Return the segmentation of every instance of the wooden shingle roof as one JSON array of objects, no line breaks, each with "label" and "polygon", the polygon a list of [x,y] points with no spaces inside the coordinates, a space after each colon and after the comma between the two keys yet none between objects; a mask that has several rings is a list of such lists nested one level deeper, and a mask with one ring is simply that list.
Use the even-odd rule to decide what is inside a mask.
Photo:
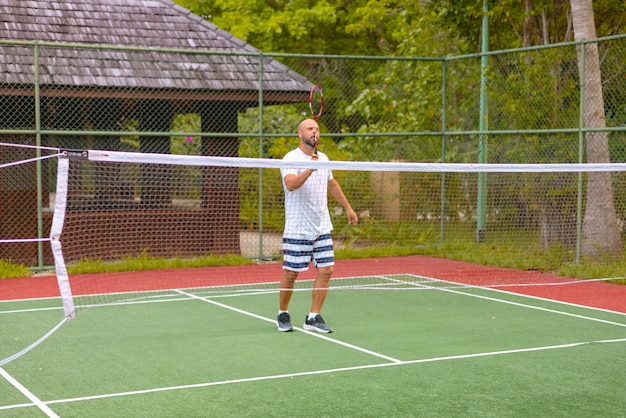
[{"label": "wooden shingle roof", "polygon": [[[258,95],[260,51],[169,0],[5,0],[0,5],[0,73],[2,77],[0,84],[5,91],[30,86],[34,84],[33,48],[31,44],[13,44],[12,41],[41,41],[39,56],[39,74],[42,93],[54,90],[55,94],[72,95],[85,90],[101,90],[103,96],[136,95],[138,90],[148,97],[173,97],[181,93],[208,99],[225,99]],[[276,102],[301,100],[311,85],[305,78],[274,59],[263,57],[263,89],[268,99]],[[52,45],[48,42],[91,46],[87,48],[72,48],[65,45]],[[205,51],[220,51],[222,55],[206,54]],[[125,47],[121,49],[106,47],[112,45]],[[140,47],[136,51],[127,47]]]}]

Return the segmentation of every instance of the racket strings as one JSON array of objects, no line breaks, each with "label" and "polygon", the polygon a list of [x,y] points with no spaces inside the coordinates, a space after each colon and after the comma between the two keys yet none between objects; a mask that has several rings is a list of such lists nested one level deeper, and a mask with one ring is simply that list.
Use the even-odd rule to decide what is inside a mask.
[{"label": "racket strings", "polygon": [[318,85],[314,85],[311,89],[309,99],[309,106],[310,112],[313,118],[317,121],[323,112],[324,104],[323,89]]}]

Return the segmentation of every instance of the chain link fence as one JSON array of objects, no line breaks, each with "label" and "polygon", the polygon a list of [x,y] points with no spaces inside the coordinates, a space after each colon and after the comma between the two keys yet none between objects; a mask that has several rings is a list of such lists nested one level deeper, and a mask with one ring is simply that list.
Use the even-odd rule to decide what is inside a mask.
[{"label": "chain link fence", "polygon": [[[323,134],[320,147],[333,160],[471,163],[572,163],[589,161],[590,146],[607,144],[611,162],[626,162],[626,53],[626,37],[618,36],[587,44],[598,48],[604,109],[595,109],[606,120],[606,128],[585,127],[585,95],[581,91],[579,60],[583,49],[580,43],[489,53],[487,67],[481,67],[481,54],[441,58],[324,56],[237,54],[205,51],[136,49],[128,47],[72,45],[2,41],[0,72],[5,75],[0,92],[0,142],[32,146],[37,148],[2,147],[0,178],[0,240],[47,237],[54,199],[56,162],[52,159],[7,167],[10,162],[31,159],[55,149],[93,149],[175,154],[278,158],[297,145],[296,126],[308,113],[308,89],[312,83],[324,87],[325,107],[319,122]],[[545,245],[576,245],[585,196],[584,182],[574,172],[544,176],[526,175],[527,190],[490,174],[482,185],[480,176],[450,177],[424,173],[402,183],[398,192],[405,195],[403,188],[428,190],[429,197],[394,221],[409,219],[442,224],[435,243],[445,239],[449,226],[463,220],[471,231],[484,215],[488,226],[494,217],[506,218],[512,227],[540,230],[545,223],[567,227],[567,233],[541,234]],[[239,179],[240,230],[278,234],[282,228],[282,185],[275,173],[251,173]],[[2,259],[40,268],[50,259],[41,243],[22,242],[0,245]],[[353,174],[341,180],[347,195],[364,202],[381,200],[369,176]],[[90,187],[103,194],[129,195],[160,186],[158,172],[143,174],[142,184],[125,183],[120,169],[120,186],[113,190],[98,187],[97,178]],[[618,221],[626,218],[626,178],[619,172],[610,177]],[[552,191],[549,201],[539,201],[530,190],[537,184]],[[584,141],[591,135],[601,135],[600,141]],[[486,197],[481,210],[481,187]],[[241,250],[255,257],[255,251]],[[368,211],[366,202],[359,211]]]}]

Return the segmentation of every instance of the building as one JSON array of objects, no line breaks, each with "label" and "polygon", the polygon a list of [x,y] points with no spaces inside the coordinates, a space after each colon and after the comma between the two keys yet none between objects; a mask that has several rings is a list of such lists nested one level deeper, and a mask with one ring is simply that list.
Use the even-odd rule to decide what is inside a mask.
[{"label": "building", "polygon": [[[120,149],[120,136],[113,133],[124,129],[124,121],[131,119],[138,121],[137,131],[156,133],[140,137],[140,152],[170,153],[170,138],[156,132],[169,132],[174,115],[182,113],[200,114],[202,132],[238,133],[238,112],[254,106],[306,101],[311,83],[291,69],[169,0],[9,0],[0,4],[0,75],[0,132],[1,142],[115,150]],[[169,216],[193,217],[197,223],[191,228],[198,236],[188,236],[189,231],[178,232],[197,243],[193,250],[220,254],[239,251],[239,201],[235,192],[229,200],[214,194],[215,186],[231,181],[231,188],[237,189],[236,178],[223,169],[219,172],[205,171],[202,211]],[[0,238],[22,238],[48,234],[49,217],[37,204],[39,198],[47,206],[46,179],[41,197],[37,193],[37,174],[32,167],[0,170]],[[120,204],[108,223],[100,224],[92,233],[117,233],[126,218],[158,229],[158,210],[172,202],[166,187],[152,187],[149,180],[160,174],[151,169],[142,177],[142,205]],[[0,257],[33,266],[42,255],[35,242],[0,246]],[[201,151],[204,155],[237,156],[238,136],[202,137]],[[97,199],[123,202],[128,191],[95,177]],[[34,156],[32,149],[3,151],[0,162],[14,161]],[[145,248],[146,242],[125,237],[128,248]],[[216,223],[213,213],[230,213],[229,220]],[[68,241],[80,247],[78,240],[90,237],[71,237],[72,231],[66,231]],[[165,255],[152,243],[155,253]],[[46,252],[44,265],[52,260]]]}]

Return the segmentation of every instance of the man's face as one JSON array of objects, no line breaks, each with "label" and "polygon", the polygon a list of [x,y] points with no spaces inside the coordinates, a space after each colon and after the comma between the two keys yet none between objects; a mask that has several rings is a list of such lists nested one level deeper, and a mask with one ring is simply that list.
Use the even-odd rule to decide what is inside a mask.
[{"label": "man's face", "polygon": [[317,123],[313,120],[306,120],[301,123],[300,129],[298,133],[300,138],[303,143],[313,148],[319,140],[319,128]]}]

